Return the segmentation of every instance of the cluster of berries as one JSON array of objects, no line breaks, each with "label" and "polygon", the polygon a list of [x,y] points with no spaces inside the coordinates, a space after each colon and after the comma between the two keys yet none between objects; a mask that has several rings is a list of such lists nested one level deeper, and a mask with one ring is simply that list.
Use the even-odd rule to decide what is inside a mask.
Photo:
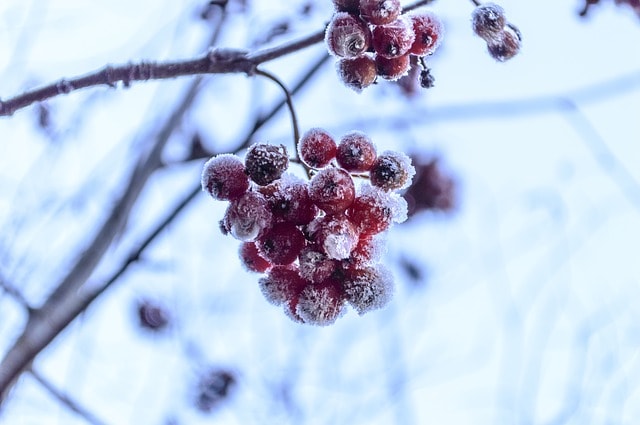
[{"label": "cluster of berries", "polygon": [[474,33],[486,41],[489,54],[498,61],[503,62],[512,58],[520,51],[522,39],[521,34],[517,27],[507,21],[502,7],[494,3],[485,3],[475,8],[472,14],[472,26]]},{"label": "cluster of berries", "polygon": [[409,73],[411,56],[422,58],[433,53],[440,44],[443,32],[443,26],[439,18],[431,12],[422,12],[403,16],[400,0],[334,0],[335,12],[326,30],[325,41],[329,52],[338,58],[337,71],[340,78],[348,87],[358,91],[374,83],[378,76],[387,80],[394,81]]},{"label": "cluster of berries", "polygon": [[[243,162],[237,155],[223,154],[211,158],[203,167],[202,188],[217,200],[225,200],[231,202],[220,224],[222,232],[242,241],[240,258],[248,270],[265,274],[259,281],[261,291],[270,303],[284,306],[285,313],[294,321],[317,325],[329,325],[345,312],[347,302],[360,314],[383,307],[392,295],[392,277],[379,263],[383,244],[378,236],[396,222],[401,222],[407,219],[407,203],[396,191],[407,188],[415,172],[409,157],[399,152],[385,151],[379,155],[369,136],[356,131],[345,134],[338,142],[326,131],[315,128],[306,132],[299,141],[298,152],[300,159],[312,177],[307,181],[288,172],[289,159],[285,147],[258,143],[249,148]],[[354,178],[363,178],[359,185],[355,185]]]}]

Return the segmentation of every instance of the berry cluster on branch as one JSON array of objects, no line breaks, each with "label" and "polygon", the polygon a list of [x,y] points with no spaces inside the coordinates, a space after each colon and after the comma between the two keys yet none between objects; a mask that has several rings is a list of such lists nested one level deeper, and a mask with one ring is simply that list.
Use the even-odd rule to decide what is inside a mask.
[{"label": "berry cluster on branch", "polygon": [[390,299],[393,291],[391,274],[379,264],[384,243],[379,236],[394,223],[407,220],[407,204],[397,191],[408,187],[415,172],[409,157],[400,152],[386,151],[378,154],[374,144],[366,134],[355,131],[343,135],[338,142],[324,129],[314,128],[304,133],[297,144],[298,156],[312,177],[307,181],[288,172],[290,161],[285,147],[266,144],[254,144],[248,150],[244,159],[232,154],[217,155],[207,161],[202,172],[202,188],[216,200],[228,201],[229,205],[220,226],[222,232],[242,241],[239,257],[248,270],[265,274],[258,282],[262,292],[270,303],[283,306],[286,314],[296,322],[323,326],[331,324],[344,313],[348,304],[360,314],[383,307]]},{"label": "berry cluster on branch", "polygon": [[472,27],[475,34],[486,41],[489,54],[497,61],[503,62],[512,58],[520,51],[522,39],[521,33],[517,27],[507,21],[502,7],[494,3],[485,3],[475,8],[472,14]]}]

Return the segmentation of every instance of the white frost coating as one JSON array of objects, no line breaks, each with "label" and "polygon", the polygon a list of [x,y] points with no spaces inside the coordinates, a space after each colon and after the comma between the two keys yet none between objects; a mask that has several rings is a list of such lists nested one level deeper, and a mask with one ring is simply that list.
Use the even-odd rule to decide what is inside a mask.
[{"label": "white frost coating", "polygon": [[201,185],[203,191],[208,191],[212,178],[235,173],[240,168],[244,168],[241,160],[237,155],[226,153],[217,155],[211,158],[204,164],[201,176]]},{"label": "white frost coating", "polygon": [[410,157],[403,152],[397,151],[385,151],[380,155],[385,155],[394,159],[400,164],[400,168],[406,173],[407,179],[405,183],[398,189],[401,190],[409,187],[416,173],[415,167],[412,165],[412,161]]},{"label": "white frost coating", "polygon": [[231,235],[235,238],[241,241],[246,242],[254,241],[266,230],[272,225],[273,219],[272,213],[269,209],[267,202],[261,194],[254,192],[249,192],[235,203],[232,203],[227,211],[225,220],[228,224]]},{"label": "white frost coating", "polygon": [[308,285],[302,292],[300,296],[296,311],[301,318],[307,323],[312,325],[325,326],[332,324],[346,312],[344,301],[340,298],[338,293],[332,287],[324,286]]},{"label": "white frost coating", "polygon": [[[374,207],[389,209],[390,211],[392,222],[401,223],[407,220],[408,206],[405,198],[394,192],[387,192],[380,188],[373,186],[368,183],[362,183],[358,188],[358,197],[369,197],[375,200]],[[412,166],[413,174],[415,174],[415,170]]]},{"label": "white frost coating", "polygon": [[325,43],[330,54],[339,58],[351,58],[359,56],[365,53],[369,46],[370,42],[370,33],[366,24],[347,12],[336,12],[331,19],[325,31]]},{"label": "white frost coating", "polygon": [[339,260],[348,258],[351,252],[357,244],[358,240],[352,235],[345,233],[341,233],[337,234],[330,234],[324,239],[323,247],[328,257]]},{"label": "white frost coating", "polygon": [[375,268],[370,268],[358,278],[344,282],[344,286],[347,299],[349,303],[356,311],[360,315],[386,306],[393,296],[393,276],[387,269],[380,265]]},{"label": "white frost coating", "polygon": [[388,193],[389,199],[389,205],[392,211],[392,221],[397,223],[401,223],[407,220],[408,209],[408,205],[406,201],[403,197],[396,193]]}]

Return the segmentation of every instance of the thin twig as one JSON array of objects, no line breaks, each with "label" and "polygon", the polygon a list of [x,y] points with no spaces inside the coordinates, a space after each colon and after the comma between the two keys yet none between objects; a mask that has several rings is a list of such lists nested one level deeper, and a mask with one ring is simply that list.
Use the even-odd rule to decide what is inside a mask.
[{"label": "thin twig", "polygon": [[19,304],[30,313],[34,310],[33,308],[21,292],[17,288],[7,281],[4,277],[0,275],[0,288],[6,293],[10,296]]}]

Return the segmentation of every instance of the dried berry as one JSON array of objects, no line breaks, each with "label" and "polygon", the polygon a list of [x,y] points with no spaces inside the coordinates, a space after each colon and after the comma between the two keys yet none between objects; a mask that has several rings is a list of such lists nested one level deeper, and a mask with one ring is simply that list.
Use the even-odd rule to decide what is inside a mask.
[{"label": "dried berry", "polygon": [[496,39],[492,39],[486,44],[490,55],[497,61],[502,62],[509,60],[519,53],[521,46],[521,35],[519,31],[515,26],[508,24]]},{"label": "dried berry", "polygon": [[376,186],[388,191],[402,189],[408,187],[415,173],[415,169],[411,164],[411,159],[401,152],[387,151],[376,157],[370,171],[370,180],[372,185]]},{"label": "dried berry", "polygon": [[507,23],[505,16],[504,9],[500,6],[494,3],[485,3],[475,8],[472,14],[472,28],[475,34],[487,41],[499,38],[500,34]]},{"label": "dried berry", "polygon": [[289,161],[287,151],[283,145],[277,146],[266,144],[254,144],[248,149],[245,159],[245,167],[247,175],[257,184],[263,186],[268,184],[279,178],[288,167]]}]

